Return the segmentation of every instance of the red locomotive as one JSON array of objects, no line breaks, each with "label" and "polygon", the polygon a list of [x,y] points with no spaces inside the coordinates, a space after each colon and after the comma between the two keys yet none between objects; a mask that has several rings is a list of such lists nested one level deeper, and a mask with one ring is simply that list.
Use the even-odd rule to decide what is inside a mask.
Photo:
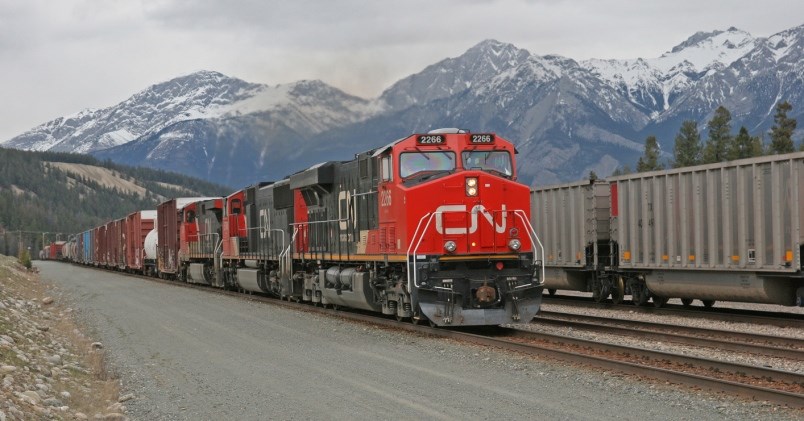
[{"label": "red locomotive", "polygon": [[216,286],[272,294],[284,298],[337,307],[358,308],[441,326],[491,325],[530,321],[540,308],[543,286],[543,250],[530,223],[530,188],[516,182],[514,147],[509,141],[490,133],[477,134],[455,129],[444,129],[401,139],[379,149],[358,154],[350,161],[322,163],[278,181],[253,185],[222,198],[173,199],[158,206],[158,267],[160,276]]}]

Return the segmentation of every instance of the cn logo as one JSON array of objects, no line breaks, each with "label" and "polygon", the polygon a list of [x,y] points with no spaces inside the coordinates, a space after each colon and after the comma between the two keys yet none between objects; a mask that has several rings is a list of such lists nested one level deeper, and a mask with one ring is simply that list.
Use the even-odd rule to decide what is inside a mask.
[{"label": "cn logo", "polygon": [[269,236],[268,233],[271,229],[270,224],[270,219],[268,214],[267,209],[259,209],[259,218],[260,222],[259,229],[260,238],[263,239],[267,238]]},{"label": "cn logo", "polygon": [[489,224],[494,228],[497,233],[504,233],[506,229],[506,222],[507,218],[506,205],[502,204],[501,224],[496,224],[493,215],[482,205],[475,205],[471,210],[471,224],[469,228],[464,227],[444,228],[443,223],[443,213],[467,213],[466,205],[443,205],[436,209],[436,213],[435,218],[436,224],[435,228],[438,233],[451,235],[471,234],[476,232],[478,227],[478,213],[480,213]]}]

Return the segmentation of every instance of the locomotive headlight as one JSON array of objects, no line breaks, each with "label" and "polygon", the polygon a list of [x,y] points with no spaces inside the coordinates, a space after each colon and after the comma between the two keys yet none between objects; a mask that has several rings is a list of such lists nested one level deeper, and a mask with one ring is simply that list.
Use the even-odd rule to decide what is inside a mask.
[{"label": "locomotive headlight", "polygon": [[470,178],[466,178],[466,195],[472,197],[477,196],[478,191],[477,189],[478,183],[478,179],[475,177],[468,177]]},{"label": "locomotive headlight", "polygon": [[453,241],[451,240],[447,240],[444,245],[444,249],[449,253],[450,253],[454,252],[457,248],[457,244]]},{"label": "locomotive headlight", "polygon": [[521,247],[521,242],[519,239],[513,238],[515,239],[511,239],[508,243],[509,248],[514,251],[518,251]]}]

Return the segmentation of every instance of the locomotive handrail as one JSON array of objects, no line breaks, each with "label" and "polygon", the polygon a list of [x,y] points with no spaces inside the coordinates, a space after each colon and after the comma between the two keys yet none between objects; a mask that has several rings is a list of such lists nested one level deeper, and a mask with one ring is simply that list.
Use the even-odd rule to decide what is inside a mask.
[{"label": "locomotive handrail", "polygon": [[[406,252],[406,264],[410,264],[411,249],[418,250],[419,245],[418,243],[414,249],[414,245],[419,235],[420,229],[426,217],[428,221],[426,226],[422,233],[419,243],[423,240],[424,233],[427,229],[434,214],[431,212],[427,212],[420,220],[413,235],[412,240]],[[408,290],[412,291],[414,286],[419,289],[416,278],[417,271],[415,253],[414,254],[413,280],[412,280],[409,266],[407,272]],[[413,281],[411,286],[411,280]]]},{"label": "locomotive handrail", "polygon": [[519,217],[526,229],[531,239],[534,257],[534,265],[537,260],[536,245],[537,243],[542,252],[539,260],[541,272],[540,283],[544,284],[546,274],[544,262],[545,253],[543,244],[536,233],[530,222],[526,216],[523,210],[513,210],[514,214]]},{"label": "locomotive handrail", "polygon": [[[408,284],[409,289],[420,287],[417,281],[418,273],[416,266],[418,250],[433,219],[437,215],[444,215],[444,211],[426,213],[419,221],[413,235],[411,243],[406,253],[406,260],[409,265],[412,255],[414,265],[412,277],[409,269],[407,272]],[[533,249],[534,264],[538,261],[540,267],[541,275],[539,282],[544,283],[545,276],[544,257],[544,246],[527,218],[525,212],[519,208],[504,212],[513,212],[522,222],[530,238]],[[475,211],[449,211],[445,213],[470,213]],[[422,230],[421,228],[426,218],[427,222]],[[539,256],[537,252],[537,245],[541,253]],[[504,211],[493,211],[495,213]],[[467,236],[469,235],[467,230]]]},{"label": "locomotive handrail", "polygon": [[294,227],[294,231],[290,241],[286,249],[281,253],[279,257],[280,267],[280,276],[286,272],[289,280],[290,278],[290,271],[288,268],[292,267],[292,260],[290,251],[292,247],[295,242],[296,237],[299,231],[299,227]]}]

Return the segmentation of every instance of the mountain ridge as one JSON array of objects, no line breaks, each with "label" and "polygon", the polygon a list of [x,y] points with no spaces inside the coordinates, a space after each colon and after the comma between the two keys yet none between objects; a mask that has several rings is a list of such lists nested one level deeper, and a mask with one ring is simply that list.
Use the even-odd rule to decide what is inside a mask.
[{"label": "mountain ridge", "polygon": [[4,146],[90,152],[97,157],[127,164],[173,169],[235,187],[266,179],[276,179],[317,162],[351,157],[353,153],[379,146],[401,136],[441,127],[461,127],[476,131],[494,131],[518,144],[520,179],[529,184],[545,184],[582,178],[591,171],[606,175],[619,166],[635,162],[647,134],[657,135],[666,153],[683,120],[692,119],[704,126],[717,106],[724,105],[732,111],[734,129],[744,124],[754,133],[764,133],[772,124],[775,103],[784,98],[794,105],[793,119],[802,115],[804,62],[801,56],[804,24],[761,39],[737,28],[696,33],[658,57],[627,60],[576,60],[558,55],[539,56],[508,43],[487,38],[456,57],[443,59],[390,85],[376,98],[363,100],[316,80],[272,86],[250,83],[207,70],[158,83],[109,108],[82,112],[48,122],[6,142]]}]

